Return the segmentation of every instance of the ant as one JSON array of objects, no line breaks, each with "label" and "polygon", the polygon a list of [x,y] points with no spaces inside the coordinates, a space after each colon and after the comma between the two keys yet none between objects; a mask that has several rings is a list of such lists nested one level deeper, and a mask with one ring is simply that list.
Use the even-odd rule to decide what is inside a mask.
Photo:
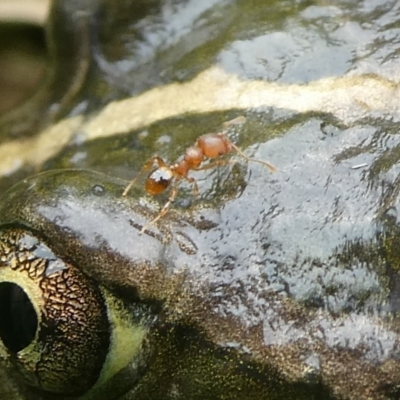
[{"label": "ant", "polygon": [[248,157],[226,136],[227,128],[233,125],[241,124],[245,122],[245,117],[241,116],[223,124],[224,129],[218,133],[212,133],[201,135],[193,146],[187,148],[182,159],[174,164],[168,165],[160,156],[156,155],[152,156],[145,164],[142,169],[138,174],[128,185],[125,189],[122,195],[125,197],[138,179],[144,172],[148,171],[155,165],[158,167],[148,175],[145,184],[145,190],[150,195],[156,195],[164,192],[170,185],[175,180],[170,197],[155,218],[142,228],[141,233],[160,219],[168,212],[170,206],[175,200],[179,190],[179,183],[183,179],[193,184],[194,198],[199,194],[198,185],[196,179],[187,175],[192,170],[198,171],[216,167],[214,166],[225,164],[227,160],[220,160],[202,165],[207,159],[216,158],[235,152],[248,161],[257,162],[262,164],[269,168],[272,172],[276,172],[276,168],[269,162]]}]

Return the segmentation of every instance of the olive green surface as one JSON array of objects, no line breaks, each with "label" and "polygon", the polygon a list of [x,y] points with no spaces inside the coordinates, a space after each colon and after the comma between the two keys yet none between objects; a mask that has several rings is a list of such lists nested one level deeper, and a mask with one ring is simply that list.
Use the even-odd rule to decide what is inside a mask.
[{"label": "olive green surface", "polygon": [[[84,400],[193,399],[396,399],[400,397],[399,332],[399,150],[399,110],[398,3],[387,1],[231,1],[209,0],[203,2],[58,0],[53,5],[48,31],[51,64],[46,80],[30,102],[0,120],[0,189],[0,223],[2,233],[21,228],[44,243],[57,257],[79,269],[118,305],[113,319],[132,326],[132,336],[146,332],[142,345],[130,362],[108,379],[102,375],[87,393],[73,397],[30,388],[14,368],[12,356],[2,362],[0,372],[0,398],[21,400],[74,399]],[[154,197],[145,194],[143,176],[126,197],[121,196],[125,187],[154,153],[172,165],[204,133],[221,131],[225,122],[244,115],[246,122],[228,129],[225,134],[249,156],[275,164],[277,172],[232,154],[223,165],[190,174],[199,184],[199,195],[195,197],[192,184],[182,181],[177,198],[166,216],[140,233],[167,200],[170,192]],[[110,344],[119,335],[109,328]]]}]

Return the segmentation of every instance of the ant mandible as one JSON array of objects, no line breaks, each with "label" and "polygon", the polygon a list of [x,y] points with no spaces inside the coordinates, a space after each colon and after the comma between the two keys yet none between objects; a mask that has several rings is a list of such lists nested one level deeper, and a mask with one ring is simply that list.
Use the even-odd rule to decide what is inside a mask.
[{"label": "ant mandible", "polygon": [[205,134],[199,137],[194,145],[187,148],[182,159],[174,164],[168,165],[160,156],[156,155],[152,156],[145,164],[142,169],[138,174],[128,185],[123,192],[123,196],[125,197],[141,175],[145,172],[150,170],[155,165],[158,167],[148,175],[145,184],[145,189],[148,194],[155,195],[162,193],[169,187],[171,183],[175,180],[170,197],[155,218],[142,228],[141,233],[160,219],[168,212],[170,205],[174,202],[179,190],[179,183],[183,179],[193,184],[195,198],[198,194],[198,187],[196,179],[188,176],[189,171],[193,170],[197,171],[204,170],[226,163],[226,160],[220,160],[204,165],[201,164],[208,159],[221,157],[230,153],[235,152],[248,161],[257,162],[262,164],[269,168],[272,172],[276,172],[276,168],[271,163],[246,156],[226,135],[227,128],[233,125],[243,124],[246,118],[242,116],[224,123],[224,128],[221,132]]}]

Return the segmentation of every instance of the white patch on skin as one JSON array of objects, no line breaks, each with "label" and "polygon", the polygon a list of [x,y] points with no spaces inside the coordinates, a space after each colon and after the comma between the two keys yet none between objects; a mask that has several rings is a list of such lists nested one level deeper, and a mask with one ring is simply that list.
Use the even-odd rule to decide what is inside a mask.
[{"label": "white patch on skin", "polygon": [[73,138],[75,132],[82,124],[82,117],[77,117],[66,120],[64,120],[53,126],[41,132],[37,136],[7,141],[0,145],[0,176],[8,176],[15,168],[15,160],[18,160],[20,167],[27,164],[36,167],[40,167],[43,163],[56,154]]},{"label": "white patch on skin", "polygon": [[248,109],[266,107],[275,107],[300,112],[318,111],[331,113],[348,123],[361,118],[372,112],[389,112],[394,119],[400,119],[400,112],[394,99],[399,97],[399,90],[394,83],[379,77],[359,76],[322,79],[307,85],[293,84],[286,85],[258,80],[254,81],[241,80],[235,74],[229,74],[219,67],[215,66],[204,71],[191,81],[183,84],[176,83],[154,88],[137,97],[108,104],[97,116],[86,124],[84,128],[90,139],[114,135],[115,132],[124,133],[166,118],[169,118],[186,113],[202,113],[235,109]]},{"label": "white patch on skin", "polygon": [[243,110],[272,107],[296,111],[300,113],[314,111],[331,113],[346,123],[350,123],[375,112],[389,114],[393,120],[400,120],[400,111],[398,107],[400,90],[395,83],[380,77],[368,75],[325,78],[308,84],[280,84],[259,80],[252,81],[242,80],[236,75],[228,73],[218,66],[214,66],[204,71],[191,81],[183,84],[175,83],[151,89],[136,97],[110,103],[93,118],[84,124],[83,117],[75,117],[61,122],[45,130],[35,137],[5,142],[0,147],[0,176],[8,174],[16,158],[20,158],[23,164],[28,164],[37,167],[61,150],[72,138],[77,130],[84,132],[88,140],[120,134],[144,127],[155,122],[187,113],[201,113],[239,109]]},{"label": "white patch on skin", "polygon": [[5,169],[3,172],[3,175],[6,176],[12,175],[15,172],[20,168],[22,167],[23,163],[22,159],[20,158],[15,158],[10,160],[9,169]]}]

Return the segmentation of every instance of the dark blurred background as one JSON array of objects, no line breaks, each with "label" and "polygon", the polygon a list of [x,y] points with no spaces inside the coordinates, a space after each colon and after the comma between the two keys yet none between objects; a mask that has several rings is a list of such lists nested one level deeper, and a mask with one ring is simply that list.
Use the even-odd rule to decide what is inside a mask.
[{"label": "dark blurred background", "polygon": [[44,77],[46,61],[46,48],[44,28],[49,6],[51,0],[0,0],[0,116],[4,115],[7,111],[17,106],[32,95]]}]

